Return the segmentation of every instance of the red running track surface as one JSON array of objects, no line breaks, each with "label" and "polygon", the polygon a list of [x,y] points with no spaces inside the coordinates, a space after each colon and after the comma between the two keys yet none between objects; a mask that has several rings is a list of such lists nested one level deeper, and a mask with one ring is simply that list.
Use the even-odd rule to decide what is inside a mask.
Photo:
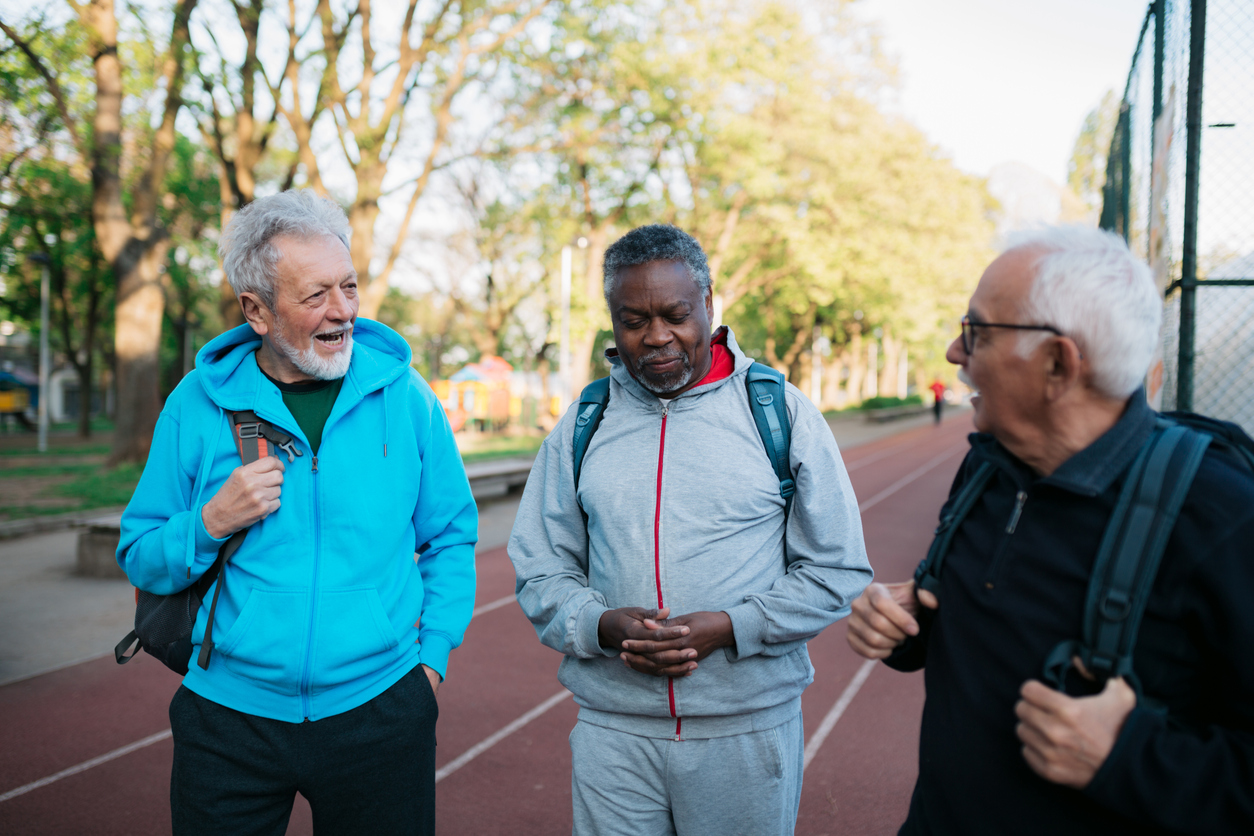
[{"label": "red running track surface", "polygon": [[[844,625],[836,624],[809,644],[817,676],[802,699],[808,743],[842,695],[853,697],[807,768],[797,834],[893,834],[904,817],[914,780],[918,727],[923,698],[921,675],[901,675],[880,665],[872,666],[859,691],[846,693],[864,663],[846,646]],[[178,686],[178,678],[143,654],[123,669],[107,657],[0,687],[0,797],[168,729],[168,703]],[[569,748],[566,741],[578,709],[567,697],[440,780],[437,789],[437,831],[448,836],[536,836],[570,832]],[[559,657],[542,645],[513,601],[476,616],[450,666],[451,679],[440,688],[437,767],[443,768],[562,691],[555,678]],[[860,503],[868,551],[879,580],[905,580],[926,550],[940,505],[965,450],[969,420],[963,414],[937,428],[924,427],[853,449],[845,458]],[[0,802],[0,834],[160,834],[169,833],[168,782],[172,745],[168,737]],[[513,572],[503,547],[479,555],[479,607],[513,595]],[[312,833],[308,807],[299,797],[288,833]]]}]

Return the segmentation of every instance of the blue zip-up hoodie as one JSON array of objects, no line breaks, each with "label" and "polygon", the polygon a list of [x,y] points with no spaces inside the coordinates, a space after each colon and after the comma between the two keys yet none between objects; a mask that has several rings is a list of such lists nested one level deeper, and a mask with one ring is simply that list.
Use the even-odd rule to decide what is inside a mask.
[{"label": "blue zip-up hoodie", "polygon": [[354,325],[352,361],[325,427],[316,458],[277,389],[259,370],[254,356],[261,339],[245,324],[219,336],[198,352],[197,365],[169,397],[158,421],[148,462],[124,516],[117,560],[137,588],[164,595],[184,588],[210,568],[223,541],[208,535],[200,512],[241,462],[229,428],[230,412],[248,410],[292,436],[303,455],[286,465],[278,511],[253,526],[225,568],[214,628],[214,649],[208,671],[194,662],[206,628],[208,605],[202,606],[193,634],[193,664],[183,684],[204,698],[241,712],[289,722],[316,720],[348,711],[379,695],[421,662],[444,675],[450,651],[461,643],[474,604],[477,512],[450,427],[432,390],[409,366],[411,354],[403,338],[381,324],[359,317]]}]

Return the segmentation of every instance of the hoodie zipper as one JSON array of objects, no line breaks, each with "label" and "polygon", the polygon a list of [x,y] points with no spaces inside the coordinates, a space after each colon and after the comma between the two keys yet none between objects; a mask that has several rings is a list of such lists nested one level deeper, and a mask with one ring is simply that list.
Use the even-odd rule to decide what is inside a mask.
[{"label": "hoodie zipper", "polygon": [[302,676],[301,692],[302,712],[305,721],[309,721],[311,714],[310,692],[311,688],[314,630],[318,604],[318,579],[320,564],[320,496],[318,474],[318,457],[311,452],[311,465],[313,496],[313,512],[314,516],[313,533],[314,537],[313,570],[311,585],[310,616],[308,622],[306,646],[305,667]]},{"label": "hoodie zipper", "polygon": [[985,589],[993,590],[998,582],[1002,567],[1010,548],[1009,540],[1015,533],[1028,497],[1027,492],[1021,489],[1016,492],[1015,504],[1011,515],[1004,530],[1005,536],[1001,539],[989,569],[989,573],[985,583]]},{"label": "hoodie zipper", "polygon": [[[661,514],[662,510],[662,486],[666,429],[669,409],[669,405],[663,405],[659,445],[655,502],[654,536],[655,542],[655,581],[657,596],[657,605],[659,609],[664,607],[660,569]],[[680,739],[680,729],[681,721],[676,712],[673,678],[667,678],[667,691],[670,716],[676,718],[675,740]]]}]

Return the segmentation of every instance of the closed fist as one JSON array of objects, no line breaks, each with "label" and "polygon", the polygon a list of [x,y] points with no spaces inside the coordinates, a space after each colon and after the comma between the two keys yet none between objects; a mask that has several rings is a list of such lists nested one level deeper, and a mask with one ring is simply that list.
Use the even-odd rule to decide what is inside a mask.
[{"label": "closed fist", "polygon": [[280,496],[285,466],[278,457],[268,456],[253,463],[237,467],[212,499],[203,506],[202,517],[206,531],[216,539],[222,539],[267,517],[280,507]]}]

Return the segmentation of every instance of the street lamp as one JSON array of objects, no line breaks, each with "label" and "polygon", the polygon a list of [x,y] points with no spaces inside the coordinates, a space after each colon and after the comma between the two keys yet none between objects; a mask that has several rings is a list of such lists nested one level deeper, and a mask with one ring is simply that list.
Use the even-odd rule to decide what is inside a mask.
[{"label": "street lamp", "polygon": [[[559,352],[560,407],[559,415],[563,414],[572,400],[571,360],[570,345],[570,318],[573,254],[571,246],[565,244],[561,251],[561,279],[560,294],[561,316]],[[580,236],[577,240],[577,246],[581,249],[588,247],[588,238]]]}]

